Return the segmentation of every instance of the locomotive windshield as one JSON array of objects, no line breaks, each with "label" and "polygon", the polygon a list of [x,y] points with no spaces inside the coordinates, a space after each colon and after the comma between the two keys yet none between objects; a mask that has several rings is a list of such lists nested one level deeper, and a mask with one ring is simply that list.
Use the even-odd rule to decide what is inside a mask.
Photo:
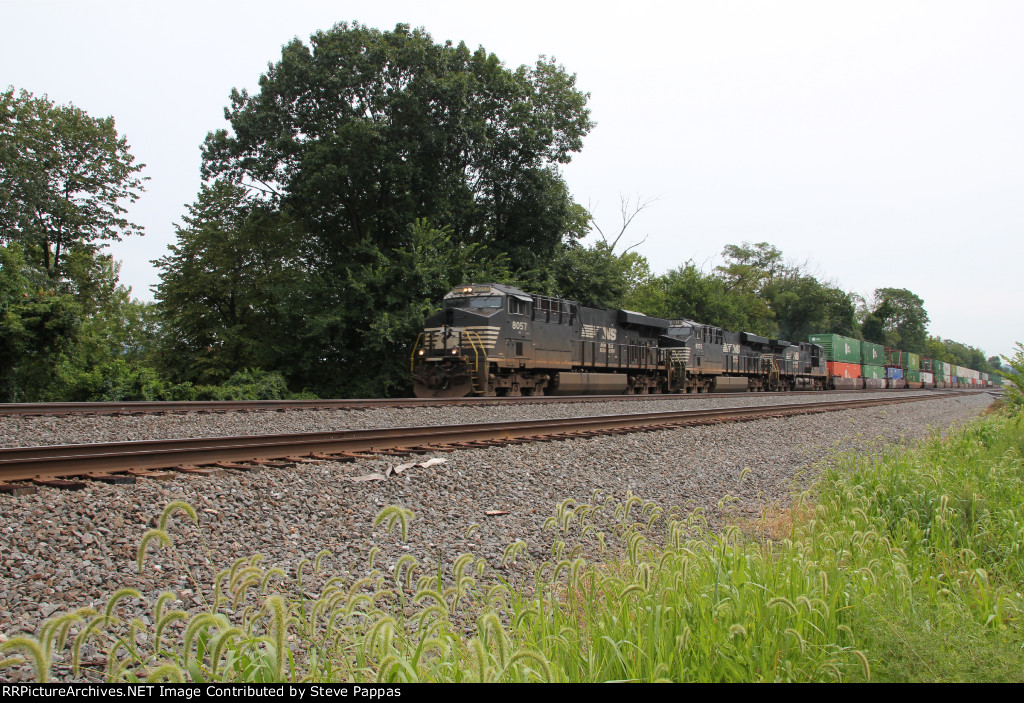
[{"label": "locomotive windshield", "polygon": [[472,308],[476,309],[489,308],[502,308],[504,296],[486,295],[488,296],[464,296],[460,297],[446,298],[443,302],[444,308]]}]

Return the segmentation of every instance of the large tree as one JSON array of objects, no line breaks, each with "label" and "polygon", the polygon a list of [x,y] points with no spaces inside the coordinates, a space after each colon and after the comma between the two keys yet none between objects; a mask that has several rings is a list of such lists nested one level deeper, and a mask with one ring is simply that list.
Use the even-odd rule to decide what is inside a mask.
[{"label": "large tree", "polygon": [[849,294],[834,286],[818,281],[815,277],[791,270],[764,285],[762,292],[774,313],[777,336],[782,339],[798,341],[806,340],[811,333],[834,333],[852,336],[856,334],[855,305]]},{"label": "large tree", "polygon": [[881,288],[874,291],[874,303],[870,312],[865,318],[862,329],[864,338],[869,341],[915,353],[927,353],[927,325],[929,318],[921,298],[907,289]]},{"label": "large tree", "polygon": [[295,338],[288,315],[288,296],[301,290],[308,266],[295,255],[298,227],[287,218],[253,198],[244,188],[220,180],[204,186],[177,231],[177,244],[169,246],[170,254],[152,262],[163,271],[155,295],[164,330],[158,355],[162,369],[174,381],[216,385],[247,368],[274,369],[284,367]]},{"label": "large tree", "polygon": [[125,139],[117,134],[113,118],[94,118],[73,105],[57,105],[45,96],[37,98],[27,91],[8,88],[0,97],[0,242],[18,242],[31,263],[45,271],[53,280],[65,276],[64,263],[74,251],[83,251],[90,255],[107,242],[120,240],[125,235],[142,233],[142,228],[127,219],[125,205],[135,201],[143,191],[142,164],[136,164]]},{"label": "large tree", "polygon": [[744,242],[740,245],[727,245],[723,248],[722,255],[724,263],[716,268],[731,290],[742,291],[760,295],[764,287],[774,281],[777,277],[789,273],[790,269],[783,263],[781,251],[765,241],[754,244]]},{"label": "large tree", "polygon": [[[343,23],[312,36],[308,44],[295,39],[261,78],[259,92],[233,91],[226,115],[231,128],[209,134],[203,149],[204,175],[248,188],[262,208],[280,213],[295,225],[287,256],[301,264],[302,276],[293,291],[265,314],[255,309],[234,338],[260,339],[268,320],[281,314],[291,347],[279,350],[289,382],[323,394],[374,395],[405,386],[407,371],[395,364],[445,290],[473,272],[528,282],[550,281],[551,261],[587,231],[588,213],[572,199],[557,167],[568,162],[592,126],[584,95],[561,66],[542,57],[534,66],[510,69],[482,48],[472,52],[463,44],[435,43],[427,32],[401,25],[389,32]],[[168,274],[178,270],[182,248],[163,262]],[[207,257],[214,273],[229,270]]]},{"label": "large tree", "polygon": [[534,66],[511,70],[482,48],[472,52],[463,44],[436,44],[427,32],[399,24],[391,33],[343,22],[311,37],[309,46],[297,39],[283,47],[282,58],[261,77],[259,94],[234,90],[226,114],[232,128],[209,134],[204,147],[204,173],[243,182],[286,206],[302,220],[329,265],[346,256],[350,246],[365,241],[386,249],[402,246],[414,219],[427,218],[438,227],[450,227],[455,243],[483,242],[493,250],[526,259],[514,264],[527,267],[543,260],[565,236],[583,234],[587,215],[570,197],[556,166],[568,162],[592,126],[586,106],[587,96],[574,87],[575,77],[544,57]]}]

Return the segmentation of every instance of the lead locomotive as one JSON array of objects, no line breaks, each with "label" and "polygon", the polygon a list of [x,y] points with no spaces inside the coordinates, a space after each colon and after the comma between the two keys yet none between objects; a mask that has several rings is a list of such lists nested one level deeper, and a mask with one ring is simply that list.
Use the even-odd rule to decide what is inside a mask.
[{"label": "lead locomotive", "polygon": [[426,320],[426,326],[414,345],[411,364],[415,392],[418,397],[556,395],[768,390],[826,387],[826,368],[820,346],[808,343],[793,344],[746,333],[736,333],[687,320],[671,321],[622,310],[583,307],[572,301],[530,294],[511,286],[496,284],[476,284],[457,287],[444,296],[441,311]]}]

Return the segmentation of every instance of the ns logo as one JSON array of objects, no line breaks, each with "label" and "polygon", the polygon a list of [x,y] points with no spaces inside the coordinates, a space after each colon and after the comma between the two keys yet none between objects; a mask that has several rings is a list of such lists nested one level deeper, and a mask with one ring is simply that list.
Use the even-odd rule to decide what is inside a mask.
[{"label": "ns logo", "polygon": [[588,325],[584,324],[582,327],[582,337],[589,339],[595,339],[599,337],[608,341],[616,341],[617,337],[617,328],[613,327],[607,327],[595,325]]}]

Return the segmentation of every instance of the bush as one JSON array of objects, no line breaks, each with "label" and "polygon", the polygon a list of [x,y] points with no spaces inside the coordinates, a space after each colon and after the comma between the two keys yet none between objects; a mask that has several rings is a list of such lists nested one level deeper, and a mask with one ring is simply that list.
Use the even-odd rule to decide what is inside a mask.
[{"label": "bush", "polygon": [[1002,356],[1002,358],[1011,368],[1010,372],[997,371],[998,373],[1010,382],[1002,384],[1005,390],[1007,403],[1011,408],[1019,410],[1024,408],[1024,344],[1016,342],[1016,352],[1013,357]]},{"label": "bush", "polygon": [[290,393],[283,375],[278,371],[268,372],[258,369],[250,369],[237,372],[228,379],[224,384],[215,386],[195,386],[194,391],[194,400],[269,400],[290,399],[302,396]]}]

